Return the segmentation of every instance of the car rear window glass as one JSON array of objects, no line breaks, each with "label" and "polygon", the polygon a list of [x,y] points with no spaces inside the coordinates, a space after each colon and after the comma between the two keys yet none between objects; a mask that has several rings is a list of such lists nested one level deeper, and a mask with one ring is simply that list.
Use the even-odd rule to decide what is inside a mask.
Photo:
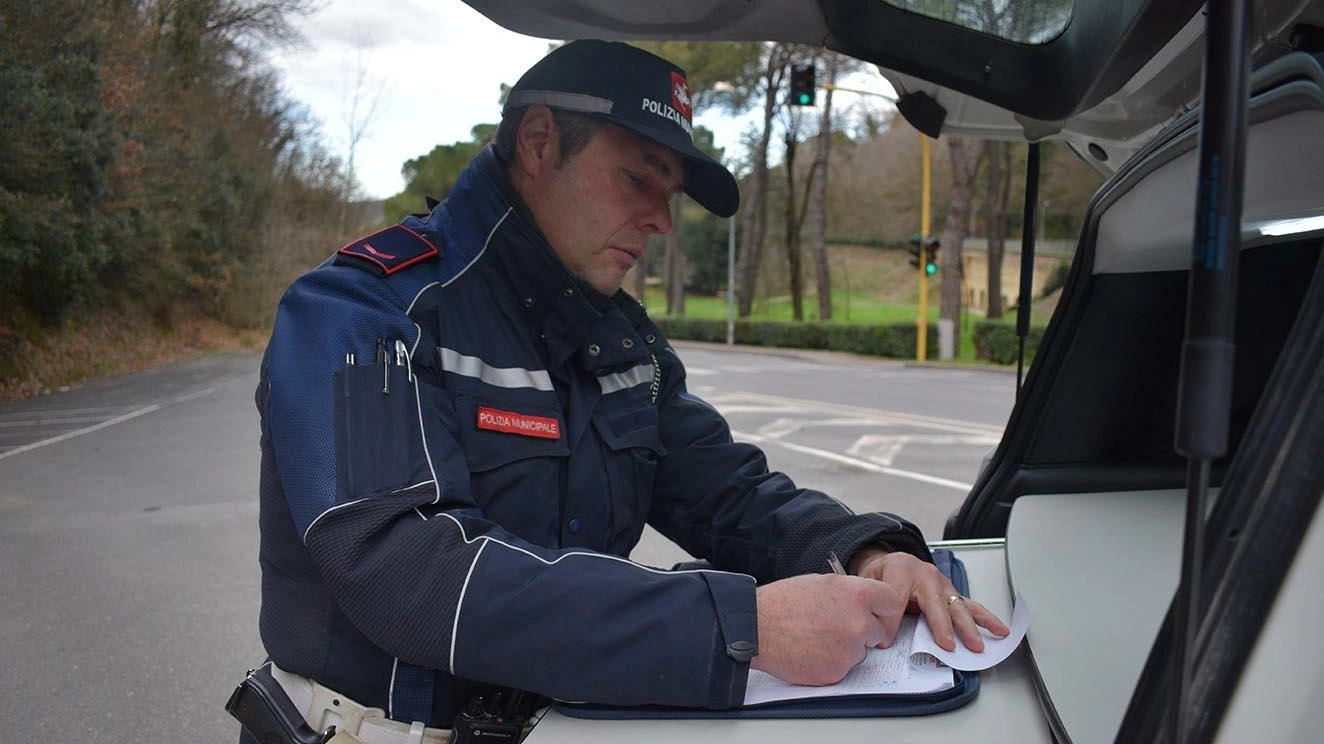
[{"label": "car rear window glass", "polygon": [[1074,8],[1074,0],[882,0],[889,5],[1019,43],[1040,44],[1050,41],[1063,31],[1071,19]]}]

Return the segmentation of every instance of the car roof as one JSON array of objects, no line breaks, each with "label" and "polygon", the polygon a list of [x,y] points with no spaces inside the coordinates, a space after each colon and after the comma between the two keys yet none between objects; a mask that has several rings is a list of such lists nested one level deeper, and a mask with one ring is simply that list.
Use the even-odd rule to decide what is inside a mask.
[{"label": "car roof", "polygon": [[[464,0],[492,20],[519,33],[555,39],[602,38],[625,40],[743,40],[784,41],[824,47],[877,65],[900,94],[924,92],[946,109],[942,134],[1031,141],[1064,138],[1101,173],[1110,174],[1169,121],[1192,106],[1199,95],[1203,48],[1203,0],[957,0],[951,3],[916,0],[691,0],[681,3],[623,3],[615,0],[527,0],[516,4],[499,0]],[[1304,15],[1324,23],[1324,13],[1318,0],[1256,0],[1257,62],[1287,48],[1275,40]],[[1003,20],[980,20],[978,13],[996,7]]]}]

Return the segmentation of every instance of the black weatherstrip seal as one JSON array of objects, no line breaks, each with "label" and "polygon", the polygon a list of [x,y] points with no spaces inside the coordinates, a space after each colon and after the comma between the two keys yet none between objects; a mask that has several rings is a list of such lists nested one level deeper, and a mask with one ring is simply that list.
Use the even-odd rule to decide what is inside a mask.
[{"label": "black weatherstrip seal", "polygon": [[[1324,386],[1317,385],[1318,360],[1324,357],[1324,260],[1317,262],[1312,284],[1282,356],[1262,397],[1263,403],[1229,469],[1228,478],[1207,523],[1208,538],[1204,554],[1205,576],[1201,589],[1200,626],[1192,660],[1192,696],[1186,707],[1188,741],[1212,741],[1252,650],[1304,536],[1315,517],[1324,488],[1324,421]],[[1172,679],[1170,652],[1173,619],[1170,607],[1151,650],[1118,737],[1117,741],[1156,741],[1164,724],[1164,701]]]}]

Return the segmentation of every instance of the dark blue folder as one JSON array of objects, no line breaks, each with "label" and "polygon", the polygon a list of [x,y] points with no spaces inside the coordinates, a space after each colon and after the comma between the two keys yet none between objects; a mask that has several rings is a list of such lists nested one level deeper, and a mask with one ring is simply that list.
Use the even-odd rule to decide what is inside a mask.
[{"label": "dark blue folder", "polygon": [[[915,694],[848,696],[789,701],[728,710],[716,710],[654,706],[624,707],[579,703],[555,703],[554,707],[564,715],[580,718],[601,719],[660,718],[673,719],[696,718],[815,718],[909,716],[933,714],[958,708],[973,700],[979,689],[979,673],[954,670],[954,687],[929,693]],[[948,549],[933,550],[934,564],[947,575],[961,594],[969,594],[968,578],[963,564]]]}]

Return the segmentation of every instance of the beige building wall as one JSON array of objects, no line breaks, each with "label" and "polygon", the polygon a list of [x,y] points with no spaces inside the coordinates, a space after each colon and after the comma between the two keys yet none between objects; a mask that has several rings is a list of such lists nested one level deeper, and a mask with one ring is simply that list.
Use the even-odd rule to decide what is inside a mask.
[{"label": "beige building wall", "polygon": [[[985,242],[981,239],[969,239],[962,245],[962,258],[964,270],[963,295],[966,307],[972,311],[982,314],[987,311],[988,261]],[[1071,262],[1070,246],[1063,241],[1051,241],[1051,245],[1037,244],[1032,283],[1032,300],[1039,298],[1045,285],[1057,266]],[[1004,311],[1012,307],[1018,299],[1021,257],[1019,241],[1008,240],[1001,267],[1001,291]]]}]

